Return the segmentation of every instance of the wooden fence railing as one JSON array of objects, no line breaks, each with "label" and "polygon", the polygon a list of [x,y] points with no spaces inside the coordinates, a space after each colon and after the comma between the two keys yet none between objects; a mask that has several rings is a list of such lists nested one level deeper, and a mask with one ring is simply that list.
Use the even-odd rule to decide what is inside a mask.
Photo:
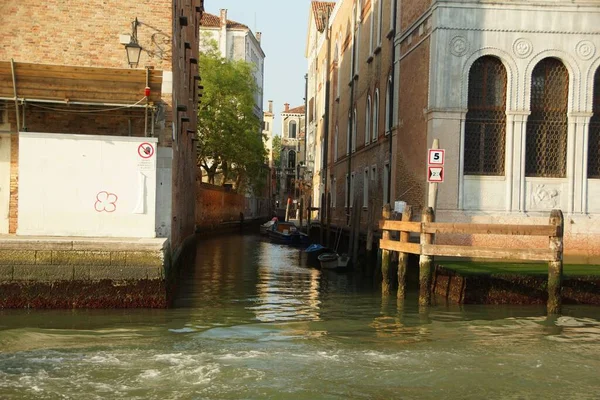
[{"label": "wooden fence railing", "polygon": [[[388,274],[389,270],[390,252],[399,252],[398,279],[398,297],[404,297],[406,264],[408,259],[407,254],[420,254],[419,266],[420,288],[419,305],[429,305],[431,296],[431,280],[433,261],[433,256],[456,257],[482,259],[539,261],[548,262],[548,312],[554,314],[561,312],[561,287],[563,263],[563,242],[564,220],[561,210],[552,210],[548,225],[500,224],[446,223],[436,223],[433,209],[429,207],[423,210],[421,222],[411,221],[412,208],[407,205],[402,215],[402,220],[390,220],[390,207],[386,204],[379,226],[383,233],[379,244],[382,250],[383,294],[389,293],[390,283]],[[499,235],[544,236],[549,238],[548,248],[515,248],[483,247],[464,245],[440,245],[434,243],[435,234],[484,234]],[[410,233],[420,233],[419,243],[409,242]],[[390,231],[400,232],[399,240],[391,240]]]}]

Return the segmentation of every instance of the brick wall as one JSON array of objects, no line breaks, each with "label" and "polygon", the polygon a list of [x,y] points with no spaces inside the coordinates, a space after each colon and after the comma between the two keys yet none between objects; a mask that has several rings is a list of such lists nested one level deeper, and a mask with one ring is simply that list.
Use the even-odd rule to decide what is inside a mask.
[{"label": "brick wall", "polygon": [[[198,80],[194,79],[199,75],[197,60],[199,56],[199,24],[201,17],[199,10],[203,9],[203,0],[175,0],[173,4],[177,15],[187,17],[187,26],[180,16],[172,19],[172,29],[174,33],[172,52],[174,63],[180,67],[173,70],[173,104],[175,109],[177,105],[185,106],[187,111],[177,112],[174,116],[175,140],[173,144],[173,180],[171,242],[172,247],[175,251],[183,244],[184,240],[194,234],[196,195],[195,197],[197,172],[196,163],[197,157],[195,135],[197,128]],[[191,49],[186,49],[186,42]]]},{"label": "brick wall", "polygon": [[196,225],[201,229],[208,229],[223,222],[236,221],[240,220],[240,213],[244,212],[246,199],[243,195],[233,192],[227,191],[222,187],[198,182],[196,192]]},{"label": "brick wall", "polygon": [[[332,211],[332,223],[337,224],[346,224],[346,211],[344,206],[347,194],[346,187],[346,176],[355,173],[353,197],[358,195],[362,204],[365,186],[365,169],[369,168],[368,195],[368,205],[375,216],[380,215],[383,198],[383,170],[385,162],[389,160],[390,136],[385,134],[385,103],[388,77],[392,70],[392,40],[385,37],[390,28],[391,2],[384,2],[381,21],[382,41],[378,50],[377,27],[379,23],[376,6],[373,10],[366,3],[363,9],[359,35],[355,33],[355,45],[358,49],[356,60],[358,78],[349,86],[352,55],[352,46],[343,47],[344,42],[352,43],[351,23],[353,2],[345,0],[335,15],[332,28],[331,55],[333,60],[336,38],[340,40],[340,54],[338,66],[331,71],[330,121],[329,166],[328,174],[334,176],[336,180],[335,194],[336,206]],[[356,109],[357,117],[354,123],[357,129],[355,150],[350,156],[346,156],[347,142],[348,114]],[[376,90],[379,94],[379,111],[377,118],[379,128],[376,141],[372,141],[373,110]],[[371,101],[371,123],[370,132],[366,132],[366,108],[369,97]],[[361,215],[361,226],[366,227],[368,213],[364,203]],[[336,125],[339,133],[337,148],[338,160],[333,160]],[[371,23],[372,19],[374,24],[373,35],[373,51],[371,51]],[[373,165],[376,169],[375,181],[369,178]],[[337,99],[337,79],[340,79],[339,102]],[[369,144],[365,140],[365,135],[369,135]]]},{"label": "brick wall", "polygon": [[403,193],[402,200],[419,210],[425,203],[427,136],[427,123],[424,111],[427,107],[428,101],[429,59],[430,43],[428,38],[403,58],[400,64],[400,90],[398,115],[401,122],[398,129],[396,166],[396,197]]},{"label": "brick wall", "polygon": [[119,41],[119,34],[132,34],[131,22],[136,18],[143,23],[137,29],[139,44],[148,51],[142,52],[139,66],[151,65],[160,70],[171,70],[171,24],[172,0],[107,0],[91,2],[76,0],[4,0],[2,6],[3,14],[11,17],[3,19],[0,25],[0,60],[8,60],[12,58],[17,62],[123,68],[129,68],[124,47]]}]

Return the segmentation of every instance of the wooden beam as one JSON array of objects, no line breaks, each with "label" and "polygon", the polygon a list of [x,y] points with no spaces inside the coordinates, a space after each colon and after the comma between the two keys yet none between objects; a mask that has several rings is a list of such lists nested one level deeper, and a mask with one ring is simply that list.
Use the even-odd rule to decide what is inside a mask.
[{"label": "wooden beam", "polygon": [[556,226],[547,225],[496,224],[480,224],[458,223],[423,223],[423,231],[426,233],[432,233],[436,234],[441,233],[470,234],[488,234],[511,235],[538,236],[552,236],[556,235]]},{"label": "wooden beam", "polygon": [[395,240],[381,239],[379,244],[380,249],[385,250],[395,251],[414,254],[420,254],[421,249],[419,244],[417,243],[400,242]]},{"label": "wooden beam", "polygon": [[482,258],[508,260],[546,261],[555,260],[557,256],[555,251],[547,249],[519,249],[497,248],[476,248],[468,246],[425,244],[421,246],[423,254],[434,256],[465,257],[466,258]]},{"label": "wooden beam", "polygon": [[420,233],[421,231],[421,223],[419,222],[406,221],[390,220],[380,220],[379,224],[379,228],[383,230],[402,231]]}]

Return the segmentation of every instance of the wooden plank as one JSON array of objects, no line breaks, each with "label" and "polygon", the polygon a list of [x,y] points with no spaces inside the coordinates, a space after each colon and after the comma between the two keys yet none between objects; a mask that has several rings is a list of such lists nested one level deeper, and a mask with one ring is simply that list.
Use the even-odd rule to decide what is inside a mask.
[{"label": "wooden plank", "polygon": [[106,92],[81,92],[70,90],[50,90],[40,89],[36,90],[30,89],[26,92],[18,91],[19,98],[31,99],[50,100],[63,101],[68,98],[71,101],[85,101],[103,103],[123,103],[123,105],[127,105],[135,103],[143,98],[145,96],[133,96],[130,94],[125,94]]},{"label": "wooden plank", "polygon": [[[37,73],[46,75],[47,76],[54,76],[58,74],[67,73],[75,75],[100,75],[116,77],[131,76],[142,76],[145,81],[146,69],[117,68],[103,67],[90,67],[84,66],[62,65],[49,64],[27,63],[15,62],[15,70],[18,74],[21,71],[31,74]],[[162,76],[162,71],[157,69],[151,69],[150,74],[160,73]],[[4,63],[8,66],[8,70],[10,70],[10,62]]]},{"label": "wooden plank", "polygon": [[477,248],[468,246],[440,245],[430,244],[428,245],[422,245],[423,254],[434,256],[465,257],[468,258],[485,258],[509,260],[545,261],[555,260],[557,252],[546,249],[520,249],[498,248]]},{"label": "wooden plank", "polygon": [[420,254],[420,246],[418,243],[414,243],[400,242],[395,240],[391,240],[381,239],[380,242],[380,249],[407,253],[416,254]]},{"label": "wooden plank", "polygon": [[533,225],[511,224],[480,224],[458,223],[424,223],[423,228],[424,232],[437,234],[442,233],[469,234],[488,234],[511,235],[540,236],[552,236],[556,235],[556,227],[551,225]]},{"label": "wooden plank", "polygon": [[[140,85],[140,83],[131,82],[112,82],[104,81],[82,80],[47,79],[37,80],[25,79],[25,80],[18,80],[17,87],[19,95],[26,93],[30,90],[71,90],[79,92],[105,92],[134,95],[144,97],[145,84]],[[0,89],[13,90],[12,82],[0,81]],[[160,94],[161,86],[155,83],[151,88],[151,94]]]},{"label": "wooden plank", "polygon": [[419,222],[406,221],[390,220],[380,220],[379,224],[379,228],[383,230],[403,231],[410,232],[414,232],[419,233],[421,230],[421,223]]}]

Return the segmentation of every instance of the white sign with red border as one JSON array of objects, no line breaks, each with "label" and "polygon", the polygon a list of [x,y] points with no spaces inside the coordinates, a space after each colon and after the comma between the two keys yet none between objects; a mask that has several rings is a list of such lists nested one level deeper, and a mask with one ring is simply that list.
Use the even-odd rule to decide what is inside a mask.
[{"label": "white sign with red border", "polygon": [[428,162],[429,165],[443,166],[445,161],[445,150],[443,149],[429,149]]},{"label": "white sign with red border", "polygon": [[428,169],[428,182],[438,183],[444,181],[444,167],[442,166],[429,166]]}]

